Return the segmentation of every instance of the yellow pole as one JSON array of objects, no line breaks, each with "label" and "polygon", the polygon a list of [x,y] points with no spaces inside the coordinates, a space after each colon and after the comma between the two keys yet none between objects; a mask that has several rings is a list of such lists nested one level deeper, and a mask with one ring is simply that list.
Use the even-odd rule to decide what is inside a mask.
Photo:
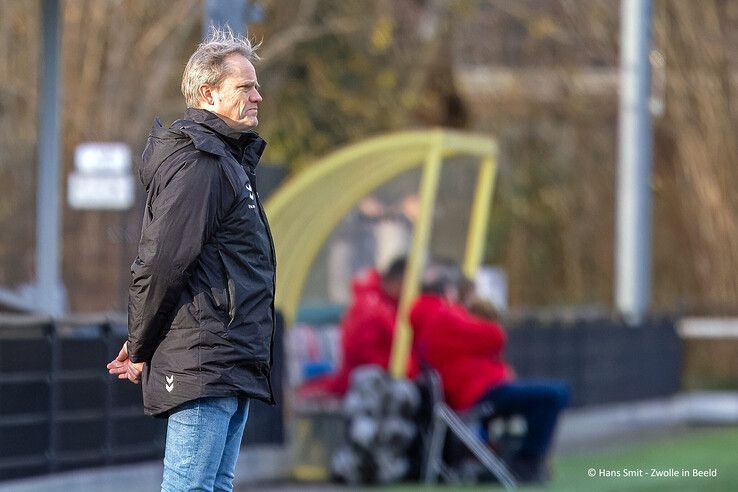
[{"label": "yellow pole", "polygon": [[414,229],[411,249],[404,277],[403,287],[398,309],[395,332],[390,361],[390,372],[393,377],[397,378],[406,376],[412,341],[412,333],[409,322],[409,313],[412,303],[418,295],[424,257],[430,237],[434,210],[442,161],[441,151],[442,137],[439,132],[438,138],[434,143],[425,163],[420,188],[420,209]]},{"label": "yellow pole", "polygon": [[474,200],[472,207],[471,215],[467,238],[463,269],[464,273],[468,278],[473,279],[482,260],[487,229],[488,219],[491,207],[491,199],[495,182],[496,153],[494,152],[484,157],[480,166]]}]

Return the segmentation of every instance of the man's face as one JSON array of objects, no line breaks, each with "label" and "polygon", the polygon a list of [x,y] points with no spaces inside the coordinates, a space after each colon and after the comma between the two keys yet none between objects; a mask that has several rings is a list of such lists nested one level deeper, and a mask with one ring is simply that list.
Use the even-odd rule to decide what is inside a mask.
[{"label": "man's face", "polygon": [[230,67],[230,73],[224,78],[219,87],[208,87],[204,92],[205,96],[201,107],[217,114],[232,128],[236,130],[245,131],[258,126],[258,104],[263,99],[258,91],[259,87],[254,66],[248,59],[241,55],[234,54],[226,57],[226,62]]}]

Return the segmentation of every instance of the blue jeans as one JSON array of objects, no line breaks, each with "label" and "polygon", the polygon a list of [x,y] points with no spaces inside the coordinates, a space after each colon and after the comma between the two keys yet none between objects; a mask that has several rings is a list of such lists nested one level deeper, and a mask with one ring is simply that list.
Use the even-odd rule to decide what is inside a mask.
[{"label": "blue jeans", "polygon": [[169,415],[167,431],[163,479],[161,492],[233,491],[234,469],[239,452],[242,437],[248,416],[250,400],[246,398],[230,397],[199,398],[180,405]]},{"label": "blue jeans", "polygon": [[518,380],[513,382],[502,384],[491,389],[482,397],[478,400],[477,404],[487,401],[493,403],[495,410],[495,415],[507,416],[514,415],[521,415],[526,419],[527,431],[519,451],[520,457],[539,459],[545,456],[551,443],[559,413],[567,406],[569,399],[569,390],[567,384],[557,381]]}]

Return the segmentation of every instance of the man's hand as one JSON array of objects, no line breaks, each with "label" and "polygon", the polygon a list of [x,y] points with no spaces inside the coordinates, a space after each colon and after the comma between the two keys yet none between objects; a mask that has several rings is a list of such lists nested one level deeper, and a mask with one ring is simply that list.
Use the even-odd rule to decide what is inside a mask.
[{"label": "man's hand", "polygon": [[110,374],[117,375],[119,379],[127,379],[136,384],[140,383],[140,377],[145,363],[134,363],[128,358],[127,342],[124,343],[118,355],[114,360],[107,364],[108,369]]}]

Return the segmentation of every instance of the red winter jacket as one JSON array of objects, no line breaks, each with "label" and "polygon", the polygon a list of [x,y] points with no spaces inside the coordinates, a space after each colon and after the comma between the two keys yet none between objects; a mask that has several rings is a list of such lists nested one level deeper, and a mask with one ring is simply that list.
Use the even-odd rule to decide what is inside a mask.
[{"label": "red winter jacket", "polygon": [[498,324],[474,316],[461,306],[449,303],[438,295],[422,295],[416,302],[411,311],[410,318],[414,331],[414,344],[419,360],[433,367],[441,377],[447,403],[456,410],[467,410],[490,389],[512,378],[512,372],[503,360],[502,353],[506,335]]},{"label": "red winter jacket", "polygon": [[[369,364],[375,364],[387,369],[389,362],[395,328],[395,323],[397,312],[397,301],[385,293],[382,287],[380,274],[375,270],[367,270],[353,281],[353,301],[343,318],[341,325],[341,337],[342,359],[341,367],[336,373],[309,381],[297,390],[300,396],[309,396],[326,392],[342,396],[347,391],[350,374],[356,367]],[[416,377],[418,370],[418,364],[415,355],[411,354],[409,363],[408,377]]]}]

